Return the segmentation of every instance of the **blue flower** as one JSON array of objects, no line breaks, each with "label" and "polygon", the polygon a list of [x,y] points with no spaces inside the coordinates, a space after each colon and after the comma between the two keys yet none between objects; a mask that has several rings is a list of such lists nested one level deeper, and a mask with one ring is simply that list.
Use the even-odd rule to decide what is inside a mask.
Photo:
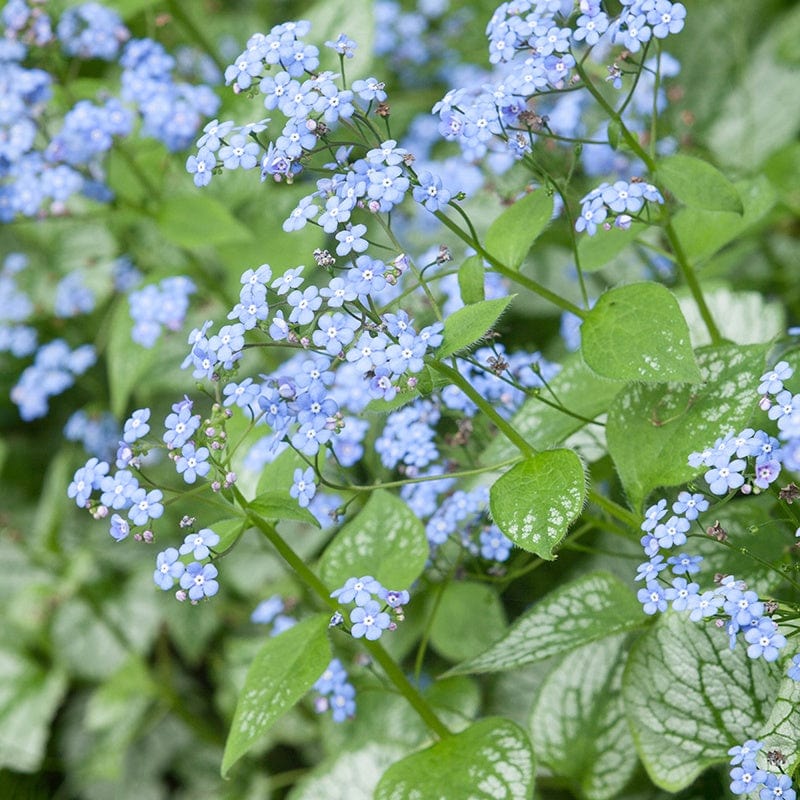
[{"label": "blue flower", "polygon": [[219,543],[220,537],[212,529],[204,528],[195,533],[189,534],[185,537],[184,542],[179,549],[180,555],[185,555],[192,553],[193,557],[199,561],[208,558],[210,554],[210,549]]},{"label": "blue flower", "polygon": [[351,634],[355,639],[364,637],[370,640],[377,640],[390,625],[391,621],[388,613],[381,611],[378,602],[371,600],[361,606],[357,607],[350,612],[350,622],[352,623]]},{"label": "blue flower", "polygon": [[786,643],[786,638],[778,632],[778,626],[774,621],[768,618],[762,618],[756,627],[749,628],[745,633],[745,639],[749,644],[746,652],[749,657],[755,659],[761,657],[768,662],[776,661],[781,649]]},{"label": "blue flower", "polygon": [[699,594],[699,585],[696,583],[688,583],[683,577],[678,577],[673,580],[671,587],[665,590],[665,598],[672,602],[672,606],[675,611],[686,611],[689,607],[689,601],[691,597]]},{"label": "blue flower", "polygon": [[681,517],[673,516],[665,523],[661,523],[657,525],[653,533],[658,543],[659,548],[663,548],[668,549],[674,546],[678,546],[683,545],[686,541],[686,533],[690,527],[690,523],[688,519]]},{"label": "blue flower", "polygon": [[796,800],[796,794],[792,786],[791,778],[787,775],[777,775],[767,772],[764,778],[764,785],[759,794],[759,800]]},{"label": "blue flower", "polygon": [[790,665],[787,670],[787,676],[796,681],[800,681],[800,654],[796,654],[792,657],[792,661]]},{"label": "blue flower", "polygon": [[188,591],[189,600],[196,602],[206,597],[211,597],[217,594],[219,587],[219,583],[215,580],[218,574],[216,567],[212,564],[203,565],[196,561],[188,565],[180,577],[181,588]]},{"label": "blue flower", "polygon": [[756,740],[748,740],[742,745],[737,745],[729,749],[727,754],[731,756],[730,763],[733,767],[740,764],[747,760],[752,760],[750,756],[754,756],[763,746],[762,743]]},{"label": "blue flower", "polygon": [[156,561],[156,567],[153,577],[157,586],[166,591],[170,590],[173,586],[175,580],[181,577],[185,569],[185,565],[179,560],[179,554],[177,549],[173,548],[169,548],[158,554]]},{"label": "blue flower", "polygon": [[149,519],[156,519],[161,517],[163,513],[163,506],[160,502],[164,496],[160,490],[155,489],[148,492],[143,488],[139,488],[133,492],[130,499],[132,504],[128,514],[129,519],[136,525],[146,525]]},{"label": "blue flower", "polygon": [[508,560],[513,543],[494,525],[488,529],[481,531],[479,536],[480,544],[480,553],[483,558],[500,562],[504,562]]},{"label": "blue flower", "polygon": [[109,469],[109,464],[95,457],[88,460],[84,466],[76,471],[72,481],[68,487],[67,494],[69,498],[74,498],[78,507],[85,507],[90,499],[92,491],[100,488],[102,479],[107,473]]},{"label": "blue flower", "polygon": [[702,595],[694,594],[688,598],[687,609],[690,613],[689,617],[691,621],[696,622],[704,618],[716,616],[725,599],[713,591],[706,591]]},{"label": "blue flower", "polygon": [[130,531],[130,526],[128,522],[118,514],[112,514],[111,523],[109,533],[116,541],[120,541],[126,538]]},{"label": "blue flower", "polygon": [[150,416],[150,408],[145,408],[134,411],[130,418],[125,423],[123,437],[124,441],[130,444],[143,437],[149,432],[150,428],[147,422]]},{"label": "blue flower", "polygon": [[692,521],[698,518],[699,514],[707,510],[709,506],[708,500],[701,494],[692,494],[686,491],[679,492],[677,501],[672,505],[672,509],[675,514],[682,515],[688,520]]},{"label": "blue flower", "polygon": [[252,169],[258,163],[259,145],[253,141],[249,141],[241,134],[236,134],[230,137],[229,144],[222,146],[219,151],[219,156],[223,163],[223,166],[227,169],[235,169],[240,168],[244,170]]},{"label": "blue flower", "polygon": [[292,309],[289,316],[289,321],[301,325],[309,324],[314,318],[316,312],[322,304],[322,299],[316,286],[309,286],[301,292],[298,288],[288,294],[287,301]]},{"label": "blue flower", "polygon": [[170,449],[176,449],[186,444],[199,427],[201,422],[200,415],[192,415],[192,401],[187,401],[173,405],[173,413],[167,416],[165,423],[166,431],[162,439]]},{"label": "blue flower", "polygon": [[299,506],[304,508],[308,506],[316,491],[315,473],[313,468],[309,467],[304,472],[302,468],[295,469],[294,474],[294,481],[289,494],[298,501]]},{"label": "blue flower", "polygon": [[640,528],[645,531],[652,531],[657,525],[659,520],[663,518],[667,512],[666,506],[667,504],[667,499],[661,499],[655,504],[649,507],[645,513],[645,519]]},{"label": "blue flower", "polygon": [[361,223],[356,225],[348,225],[346,229],[338,232],[335,237],[339,243],[336,248],[337,255],[344,256],[352,252],[362,253],[368,248],[368,242],[363,237],[367,230],[366,226]]},{"label": "blue flower", "polygon": [[776,395],[783,390],[783,382],[791,377],[793,373],[792,367],[785,361],[779,361],[773,369],[766,372],[760,378],[760,383],[757,389],[759,394],[767,394]]},{"label": "blue flower", "polygon": [[759,769],[754,760],[749,759],[742,762],[741,766],[735,766],[730,773],[731,780],[730,789],[733,794],[742,795],[750,795],[760,787],[764,782],[767,776],[766,771]]},{"label": "blue flower", "polygon": [[745,479],[740,473],[745,469],[746,463],[743,459],[736,459],[728,463],[726,457],[722,456],[715,461],[716,466],[712,469],[706,472],[704,477],[709,486],[710,491],[714,494],[719,495],[724,495],[731,489],[735,489],[743,485]]},{"label": "blue flower", "polygon": [[196,155],[191,155],[187,158],[186,165],[186,171],[193,176],[193,183],[199,188],[203,187],[208,185],[212,179],[213,175],[213,171],[217,163],[215,153],[207,147],[202,147]]},{"label": "blue flower", "polygon": [[284,603],[282,599],[279,595],[274,595],[269,598],[260,602],[251,614],[250,619],[253,622],[259,624],[268,624],[272,622],[276,616],[284,610]]},{"label": "blue flower", "polygon": [[702,556],[696,555],[692,556],[685,553],[680,553],[679,555],[668,558],[667,562],[671,567],[674,575],[694,574],[700,571],[700,564],[703,560]]},{"label": "blue flower", "polygon": [[343,587],[335,590],[331,593],[331,597],[337,599],[339,603],[343,605],[354,602],[359,606],[361,606],[372,600],[372,596],[379,596],[383,588],[380,583],[371,576],[364,576],[359,578],[354,577],[347,579]]},{"label": "blue flower", "polygon": [[103,477],[100,483],[100,488],[103,493],[100,499],[102,504],[114,509],[124,509],[130,504],[130,499],[135,490],[139,488],[138,481],[132,473],[126,470],[119,470],[113,477],[109,476]]},{"label": "blue flower", "polygon": [[184,481],[188,484],[194,484],[198,477],[204,477],[211,470],[211,465],[208,461],[209,455],[209,450],[205,447],[195,448],[194,444],[190,442],[182,446],[181,455],[175,460],[176,471],[183,476]]},{"label": "blue flower", "polygon": [[668,604],[665,594],[665,590],[657,583],[653,581],[648,583],[646,588],[640,589],[637,594],[637,597],[642,604],[644,613],[648,615],[653,615],[660,611],[662,612],[667,610]]},{"label": "blue flower", "polygon": [[655,579],[662,570],[667,566],[663,561],[663,555],[655,555],[647,561],[640,564],[634,580],[644,580],[646,584]]},{"label": "blue flower", "polygon": [[414,187],[412,191],[412,195],[415,201],[422,204],[428,211],[433,212],[441,210],[449,201],[451,197],[451,192],[447,189],[443,187],[441,179],[437,176],[426,170],[420,173],[418,177],[419,181],[419,185]]}]

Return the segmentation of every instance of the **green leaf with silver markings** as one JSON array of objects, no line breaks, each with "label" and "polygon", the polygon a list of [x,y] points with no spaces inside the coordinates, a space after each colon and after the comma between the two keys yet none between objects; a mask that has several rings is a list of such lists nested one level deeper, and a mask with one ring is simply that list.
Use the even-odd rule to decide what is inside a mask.
[{"label": "green leaf with silver markings", "polygon": [[516,620],[503,636],[483,653],[451,669],[447,674],[498,672],[537,662],[572,650],[589,642],[643,626],[647,621],[633,591],[614,576],[605,572],[593,572],[565,585],[547,595]]},{"label": "green leaf with silver markings", "polygon": [[441,740],[429,748],[408,756],[390,767],[381,778],[374,795],[375,800],[498,800],[527,800],[531,797],[533,777],[533,756],[528,738],[524,731],[514,723],[502,718],[487,718],[474,723],[463,732]]},{"label": "green leaf with silver markings", "polygon": [[582,463],[573,450],[559,449],[541,452],[514,466],[494,483],[490,491],[490,508],[493,519],[504,534],[521,548],[547,559],[554,559],[553,550],[565,536],[569,526],[579,515],[585,500],[585,477]]},{"label": "green leaf with silver markings", "polygon": [[731,651],[726,630],[717,628],[710,621],[694,623],[684,614],[668,612],[634,644],[623,677],[623,695],[636,749],[652,781],[661,788],[674,792],[684,789],[709,765],[728,761],[728,749],[753,737],[767,721],[778,694],[782,671],[777,665],[749,658],[741,641]]},{"label": "green leaf with silver markings", "polygon": [[581,327],[582,352],[587,364],[598,374],[608,378],[653,383],[676,381],[695,383],[701,379],[691,346],[688,326],[673,295],[662,285],[651,282],[641,282],[611,289],[600,297],[596,305],[589,312]]}]

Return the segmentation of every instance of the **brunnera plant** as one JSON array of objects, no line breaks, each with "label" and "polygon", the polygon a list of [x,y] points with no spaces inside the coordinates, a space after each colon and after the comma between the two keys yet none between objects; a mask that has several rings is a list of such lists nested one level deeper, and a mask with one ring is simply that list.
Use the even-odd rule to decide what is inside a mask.
[{"label": "brunnera plant", "polygon": [[[298,781],[291,797],[353,796],[352,774],[363,797],[527,798],[562,786],[578,797],[605,798],[683,791],[718,764],[733,794],[792,798],[797,749],[800,654],[792,655],[797,615],[795,474],[800,471],[800,414],[794,332],[772,327],[761,337],[745,337],[700,274],[707,260],[770,210],[769,189],[756,179],[735,181],[663,132],[668,83],[681,69],[665,48],[692,21],[682,3],[521,0],[500,4],[487,23],[487,59],[435,102],[426,122],[397,130],[391,83],[361,66],[362,44],[321,15],[322,41],[310,20],[285,21],[251,37],[222,72],[239,122],[217,116],[217,100],[198,86],[155,93],[148,81],[170,58],[149,41],[131,38],[118,16],[83,6],[64,12],[55,29],[67,55],[120,60],[124,103],[98,112],[77,102],[52,142],[37,141],[48,107],[30,105],[30,141],[19,154],[45,186],[61,170],[69,189],[43,191],[38,203],[23,195],[18,169],[4,177],[7,221],[61,208],[124,142],[138,113],[141,135],[175,134],[164,96],[186,129],[165,147],[176,151],[200,135],[184,166],[197,191],[156,211],[166,236],[185,250],[205,228],[218,244],[237,234],[236,214],[205,195],[240,170],[252,178],[249,203],[287,209],[278,222],[304,261],[240,263],[236,297],[198,270],[141,287],[130,262],[117,261],[113,275],[127,302],[112,313],[107,348],[114,422],[67,487],[67,496],[106,526],[117,547],[149,546],[153,583],[198,616],[229,595],[260,596],[250,621],[264,628],[238,677],[221,759],[223,777],[257,767],[260,752],[282,726],[318,724],[330,742],[353,742]],[[10,395],[26,420],[46,414],[47,400],[90,372],[96,350],[56,340],[38,348],[22,314],[9,329],[17,351],[36,355]],[[195,301],[214,313],[198,322],[170,369],[185,376],[170,402],[130,407],[162,329],[178,329]],[[25,42],[50,43],[41,12],[9,4],[7,62],[24,73]],[[253,542],[263,543],[281,565],[279,578],[226,580],[226,567],[254,557]],[[534,304],[559,314],[563,333],[556,345],[518,332]],[[550,281],[537,262],[555,241],[568,256],[569,277]],[[597,272],[633,252],[639,269],[599,282]],[[9,293],[25,270],[23,255],[4,262]],[[58,307],[89,302],[73,278]],[[478,687],[508,692],[513,700],[481,699]],[[534,692],[513,678],[524,669],[536,675]],[[71,438],[87,440],[87,420],[78,417]],[[564,563],[583,549],[590,555],[573,571]],[[486,216],[486,196],[502,195]],[[551,574],[542,591],[531,580]]]}]

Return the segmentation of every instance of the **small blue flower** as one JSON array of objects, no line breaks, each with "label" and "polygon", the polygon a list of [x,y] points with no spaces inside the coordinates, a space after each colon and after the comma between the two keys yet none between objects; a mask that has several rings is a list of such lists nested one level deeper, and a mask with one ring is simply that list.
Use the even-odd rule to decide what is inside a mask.
[{"label": "small blue flower", "polygon": [[145,408],[134,411],[130,418],[125,423],[123,437],[124,441],[130,444],[143,437],[149,432],[150,427],[147,423],[150,416],[150,408]]},{"label": "small blue flower", "polygon": [[749,628],[745,633],[745,639],[749,644],[746,652],[749,657],[755,659],[761,657],[768,662],[776,661],[781,649],[786,643],[786,638],[778,632],[778,626],[774,621],[768,618],[762,618],[756,627]]},{"label": "small blue flower", "polygon": [[666,560],[671,567],[674,575],[694,574],[700,571],[700,565],[704,557],[697,555],[690,555],[685,553],[681,553],[676,556],[672,556]]},{"label": "small blue flower", "polygon": [[102,479],[107,473],[109,469],[109,464],[95,457],[88,460],[84,466],[76,471],[72,481],[68,487],[67,494],[69,498],[74,498],[78,507],[85,507],[90,499],[92,491],[100,488]]},{"label": "small blue flower", "polygon": [[735,766],[730,773],[731,780],[730,789],[733,794],[740,795],[750,795],[757,790],[763,785],[767,775],[766,771],[759,769],[754,760],[749,759],[742,762],[741,766]]},{"label": "small blue flower", "polygon": [[350,612],[350,620],[352,624],[351,634],[355,639],[364,637],[371,641],[379,639],[384,631],[390,626],[391,620],[388,613],[381,611],[379,605],[376,601],[370,600],[362,606],[357,607]]},{"label": "small blue flower", "polygon": [[153,575],[155,583],[163,590],[168,591],[173,587],[174,581],[182,576],[186,566],[179,560],[179,554],[177,549],[173,548],[169,548],[158,554],[156,561],[156,568]]},{"label": "small blue flower", "polygon": [[161,517],[163,513],[163,506],[160,502],[164,496],[161,491],[156,489],[148,492],[143,488],[138,488],[130,497],[132,505],[127,515],[134,525],[143,525],[147,524],[148,519],[156,519]]},{"label": "small blue flower", "polygon": [[642,604],[644,613],[648,615],[653,615],[660,611],[662,612],[667,610],[668,604],[665,594],[665,590],[657,583],[652,581],[644,588],[638,591],[637,597]]},{"label": "small blue flower", "polygon": [[219,543],[220,537],[212,529],[204,528],[195,533],[187,535],[179,550],[181,555],[185,555],[192,553],[193,557],[199,561],[208,558],[210,554],[210,549]]},{"label": "small blue flower", "polygon": [[689,607],[689,601],[691,597],[699,594],[699,585],[696,583],[688,583],[683,577],[678,577],[673,580],[671,587],[665,590],[665,598],[672,602],[672,608],[676,611],[686,611]]},{"label": "small blue flower", "polygon": [[304,508],[308,506],[316,491],[315,473],[313,468],[309,467],[304,472],[302,468],[295,469],[294,474],[294,482],[290,490],[290,495],[298,501],[298,505]]},{"label": "small blue flower", "polygon": [[126,538],[130,531],[130,526],[128,522],[118,514],[112,514],[111,523],[109,533],[116,541],[120,541]]},{"label": "small blue flower", "polygon": [[667,564],[663,563],[663,555],[655,555],[649,560],[639,565],[635,580],[644,580],[646,584],[655,579],[660,571],[666,568]]},{"label": "small blue flower", "polygon": [[738,745],[733,747],[728,750],[728,755],[731,756],[730,763],[733,767],[740,764],[747,760],[751,760],[751,756],[753,756],[763,747],[762,743],[756,740],[748,740],[742,745]]},{"label": "small blue flower", "polygon": [[260,602],[256,607],[251,614],[250,619],[253,623],[262,624],[270,624],[284,609],[285,605],[282,598],[278,595],[274,595],[269,598]]},{"label": "small blue flower", "polygon": [[215,580],[218,574],[216,567],[212,564],[203,565],[195,561],[188,565],[180,577],[181,588],[188,591],[189,600],[196,602],[206,597],[211,597],[217,594],[219,587],[219,583]]},{"label": "small blue flower", "polygon": [[697,493],[693,494],[686,491],[681,491],[678,496],[677,501],[673,503],[672,508],[673,512],[678,515],[682,515],[688,520],[692,521],[698,518],[699,514],[706,511],[709,507],[709,503],[702,494]]},{"label": "small blue flower", "polygon": [[354,601],[358,606],[362,606],[372,600],[373,595],[377,597],[383,588],[381,584],[371,576],[364,576],[359,578],[354,577],[347,579],[343,587],[337,589],[331,593],[331,597],[337,599],[340,604],[345,605]]},{"label": "small blue flower", "polygon": [[183,476],[184,481],[189,484],[194,484],[198,477],[204,477],[211,470],[211,465],[208,460],[210,454],[208,448],[204,447],[196,448],[194,444],[190,442],[182,446],[181,455],[175,460],[176,471]]},{"label": "small blue flower", "polygon": [[773,369],[768,371],[760,377],[760,383],[757,389],[759,394],[767,394],[776,395],[783,390],[783,382],[789,379],[793,373],[792,367],[785,361],[779,361]]},{"label": "small blue flower", "polygon": [[764,785],[759,794],[759,800],[796,800],[796,794],[792,786],[790,775],[777,775],[773,773],[767,772],[764,778]]},{"label": "small blue flower", "polygon": [[652,531],[658,523],[667,513],[667,500],[662,498],[655,504],[649,507],[645,514],[645,521],[641,524],[641,529],[645,531]]},{"label": "small blue flower", "polygon": [[706,472],[704,477],[709,486],[710,491],[714,494],[719,495],[723,495],[732,489],[736,489],[743,485],[744,479],[742,472],[746,466],[746,462],[742,459],[738,459],[728,462],[725,456],[721,456],[715,462],[716,466],[712,469]]}]

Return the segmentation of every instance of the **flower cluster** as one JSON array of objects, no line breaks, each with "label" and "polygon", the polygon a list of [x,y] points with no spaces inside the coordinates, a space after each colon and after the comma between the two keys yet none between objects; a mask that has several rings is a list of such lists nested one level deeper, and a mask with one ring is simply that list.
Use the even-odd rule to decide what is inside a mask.
[{"label": "flower cluster", "polygon": [[[733,747],[727,752],[731,756],[730,789],[733,794],[750,796],[757,792],[760,800],[795,800],[796,796],[790,776],[773,772],[758,766],[757,759],[764,743],[754,740],[747,740],[744,744]],[[781,766],[784,757],[776,750],[765,754],[767,765]]]},{"label": "flower cluster", "polygon": [[[668,502],[663,498],[647,509],[641,528],[645,533],[640,541],[649,560],[640,565],[636,579],[645,581],[646,587],[637,593],[646,614],[654,614],[671,606],[674,610],[687,612],[693,621],[710,618],[726,629],[733,649],[738,634],[742,633],[749,657],[775,661],[788,641],[773,617],[779,606],[765,603],[743,582],[730,575],[722,577],[712,590],[701,592],[699,583],[689,582],[685,576],[699,572],[702,557],[683,553],[669,557],[665,564],[661,551],[684,546],[692,523],[697,523],[698,516],[709,509],[709,500],[702,494],[683,491],[672,506],[673,515],[666,519]],[[787,362],[782,361],[761,376],[758,391],[761,395],[759,405],[777,425],[779,439],[762,430],[751,428],[721,437],[709,448],[689,455],[688,464],[695,468],[707,467],[704,478],[712,494],[718,496],[736,492],[746,495],[763,491],[776,481],[783,467],[795,471],[799,466],[793,455],[798,449],[800,395],[793,395],[784,388],[784,383],[794,372]],[[728,534],[716,523],[706,531],[713,537],[724,540]],[[674,577],[668,585],[661,574],[669,565]],[[789,675],[800,679],[800,670],[789,668]]]},{"label": "flower cluster", "polygon": [[608,231],[612,226],[611,222],[606,222],[607,218],[613,217],[613,226],[624,230],[630,227],[635,216],[643,210],[646,201],[663,204],[664,198],[656,187],[637,178],[633,178],[630,182],[620,180],[612,184],[604,183],[589,192],[581,201],[581,212],[575,223],[575,229],[579,232],[585,231],[590,236],[596,234],[598,224]]},{"label": "flower cluster", "polygon": [[349,681],[348,673],[339,659],[334,658],[312,687],[319,694],[314,703],[315,710],[320,713],[330,710],[334,722],[340,723],[355,716],[356,707],[355,698],[355,688]]},{"label": "flower cluster", "polygon": [[[31,217],[47,213],[64,214],[68,199],[80,193],[105,203],[111,196],[105,182],[103,159],[117,139],[132,135],[136,113],[142,118],[142,133],[160,139],[171,151],[183,148],[193,140],[202,117],[215,113],[219,103],[211,88],[175,80],[172,73],[176,61],[157,43],[149,39],[133,40],[118,14],[95,1],[66,9],[55,27],[45,9],[38,4],[17,0],[6,5],[0,20],[4,35],[0,56],[0,93],[4,97],[0,120],[0,221],[9,222],[19,215]],[[53,125],[53,77],[43,70],[24,67],[31,45],[55,51],[58,45],[73,65],[86,59],[117,60],[123,68],[121,98],[105,96],[97,102],[81,98],[64,115],[60,127]]]},{"label": "flower cluster", "polygon": [[[219,587],[217,580],[218,571],[210,560],[212,548],[219,543],[220,537],[211,529],[206,528],[187,534],[179,550],[171,546],[157,555],[153,579],[157,586],[166,592],[174,588],[175,580],[179,581],[180,589],[176,594],[177,599],[182,601],[188,598],[193,605],[207,597],[211,597],[217,594]],[[194,559],[187,564],[180,560],[181,556],[189,556]]]},{"label": "flower cluster", "polygon": [[[516,161],[531,152],[537,134],[551,131],[554,124],[562,137],[566,134],[560,123],[576,114],[550,115],[533,110],[533,102],[558,90],[579,85],[585,79],[582,64],[588,54],[605,59],[614,44],[636,54],[651,38],[662,39],[682,29],[686,11],[684,5],[666,0],[637,0],[625,2],[618,17],[610,18],[597,0],[581,1],[578,15],[573,14],[573,3],[552,3],[545,0],[525,0],[521,2],[504,2],[496,10],[486,28],[490,61],[495,66],[490,81],[483,81],[477,91],[461,87],[450,91],[432,109],[440,118],[439,132],[446,140],[458,142],[467,159],[476,159],[491,151]],[[616,89],[623,87],[622,72],[616,63],[608,64],[609,77]]]},{"label": "flower cluster", "polygon": [[[349,578],[344,585],[331,593],[331,597],[336,599],[342,606],[354,603],[356,607],[349,612],[350,634],[355,638],[365,638],[371,641],[379,639],[385,630],[395,630],[396,622],[404,620],[403,608],[409,601],[409,593],[405,590],[400,591],[388,590],[370,575],[357,578]],[[343,623],[344,617],[337,611],[331,621],[331,626],[337,626]]]}]

